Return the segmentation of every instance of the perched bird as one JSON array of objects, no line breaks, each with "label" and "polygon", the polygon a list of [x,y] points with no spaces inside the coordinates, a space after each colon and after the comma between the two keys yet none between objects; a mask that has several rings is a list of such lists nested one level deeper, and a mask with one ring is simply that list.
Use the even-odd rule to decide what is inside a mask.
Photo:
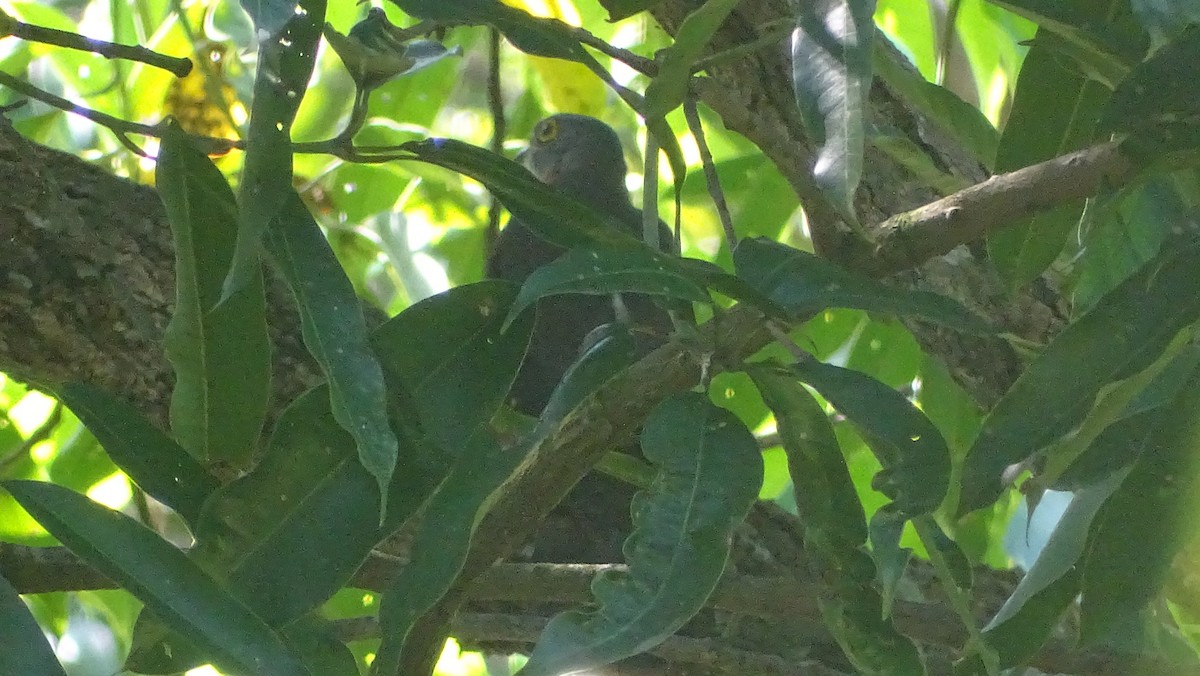
[{"label": "perched bird", "polygon": [[[538,417],[567,368],[577,359],[589,334],[599,326],[621,319],[631,322],[641,335],[667,336],[672,326],[669,315],[646,296],[634,293],[617,296],[569,294],[546,297],[537,303],[535,325],[528,351],[509,396],[511,404],[519,411]],[[632,205],[625,186],[626,164],[619,139],[612,127],[592,117],[560,113],[537,122],[522,162],[538,179],[566,195],[615,216],[628,226],[630,233],[640,237],[642,213]],[[543,561],[597,563],[620,561],[622,543],[631,528],[629,501],[635,489],[612,478],[592,473],[583,479],[546,522],[533,543],[533,558]],[[543,240],[513,217],[499,235],[486,262],[486,276],[521,283],[538,268],[560,257],[566,250]],[[660,242],[671,244],[673,238],[661,223]]]},{"label": "perched bird", "polygon": [[[522,162],[538,179],[557,190],[596,209],[617,216],[637,238],[641,236],[641,212],[632,205],[625,186],[626,166],[619,138],[613,129],[596,118],[574,114],[559,114],[543,119],[535,127]],[[664,336],[672,331],[669,315],[642,294],[623,294],[618,298],[600,295],[569,294],[549,297],[538,302],[535,328],[526,357],[509,396],[515,409],[537,417],[565,371],[578,357],[585,338],[593,329],[618,319],[618,307],[626,320],[648,333]],[[514,218],[502,229],[486,262],[486,276],[523,283],[536,269],[560,257],[566,250],[542,239]],[[674,241],[660,221],[660,242],[670,245]]]}]

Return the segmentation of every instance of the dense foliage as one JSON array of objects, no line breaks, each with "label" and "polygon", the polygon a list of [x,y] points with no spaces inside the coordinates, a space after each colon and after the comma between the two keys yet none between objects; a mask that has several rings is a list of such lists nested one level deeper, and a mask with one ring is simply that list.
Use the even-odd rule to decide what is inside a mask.
[{"label": "dense foliage", "polygon": [[[1027,667],[1061,673],[1200,673],[1194,515],[1200,512],[1200,232],[1196,208],[1200,195],[1200,10],[1189,0],[537,0],[398,0],[370,9],[345,0],[0,2],[0,176],[14,177],[0,224],[0,524],[0,674],[178,673],[204,666],[235,674],[492,673],[557,674],[623,664],[652,673],[998,673]],[[504,404],[530,340],[537,300],[567,292],[651,294],[673,313],[675,332],[649,355],[623,326],[602,333],[583,350],[536,421]],[[646,243],[604,212],[555,192],[513,159],[538,120],[560,110],[601,117],[623,138]],[[587,471],[605,471],[639,486],[623,560],[599,567],[520,563],[539,523]],[[569,252],[519,285],[481,277],[504,211]],[[680,236],[682,257],[652,247],[660,215]],[[493,657],[488,661],[444,647],[448,636]],[[645,459],[612,453],[637,440]],[[104,169],[88,175],[72,154]]]}]

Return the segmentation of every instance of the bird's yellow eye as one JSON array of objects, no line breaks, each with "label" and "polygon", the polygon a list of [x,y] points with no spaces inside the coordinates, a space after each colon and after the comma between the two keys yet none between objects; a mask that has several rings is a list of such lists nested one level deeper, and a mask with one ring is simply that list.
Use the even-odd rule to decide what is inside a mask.
[{"label": "bird's yellow eye", "polygon": [[534,132],[534,139],[540,143],[547,143],[554,140],[558,133],[558,128],[557,121],[553,119],[548,119],[540,123]]}]

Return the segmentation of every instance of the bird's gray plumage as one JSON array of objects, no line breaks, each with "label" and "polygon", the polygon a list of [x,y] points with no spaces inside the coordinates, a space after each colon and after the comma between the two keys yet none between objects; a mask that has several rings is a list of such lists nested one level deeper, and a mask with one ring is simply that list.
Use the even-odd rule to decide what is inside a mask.
[{"label": "bird's gray plumage", "polygon": [[[592,117],[561,113],[542,120],[535,127],[522,163],[541,181],[568,196],[619,218],[640,239],[642,213],[631,204],[625,185],[626,165],[618,136],[611,127]],[[568,367],[577,359],[585,339],[595,328],[616,320],[613,296],[571,294],[546,297],[538,302],[534,332],[525,359],[509,396],[514,408],[537,417]],[[621,544],[631,528],[628,504],[634,490],[628,485],[594,473],[584,478],[546,522],[533,543],[533,558],[546,561],[598,563],[621,560]],[[501,232],[486,263],[486,276],[521,283],[537,268],[560,257],[565,250],[541,239],[514,217]],[[645,295],[623,294],[619,300],[640,333],[664,336],[672,329],[669,316]],[[671,243],[670,235],[662,225],[661,242]]]}]

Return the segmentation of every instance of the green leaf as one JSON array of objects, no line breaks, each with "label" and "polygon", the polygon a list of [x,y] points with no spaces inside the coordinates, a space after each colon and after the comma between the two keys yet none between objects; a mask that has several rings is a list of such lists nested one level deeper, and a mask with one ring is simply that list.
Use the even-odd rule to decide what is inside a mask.
[{"label": "green leaf", "polygon": [[1099,129],[1101,134],[1117,131],[1145,131],[1155,127],[1195,127],[1200,125],[1200,85],[1192,78],[1179,78],[1180,73],[1200,62],[1200,26],[1195,26],[1182,32],[1178,37],[1155,53],[1152,57],[1136,66],[1114,92],[1100,116]]},{"label": "green leaf", "polygon": [[375,478],[382,496],[380,521],[387,512],[387,488],[397,461],[398,443],[389,426],[383,372],[368,343],[367,330],[358,298],[319,227],[297,194],[291,191],[291,196],[267,231],[266,246],[298,302],[305,344],[322,369],[328,381],[332,411],[339,424],[355,438],[361,463]]},{"label": "green leaf", "polygon": [[102,390],[86,383],[72,382],[59,389],[56,394],[98,440],[113,461],[144,491],[175,511],[193,527],[198,522],[204,502],[219,486],[218,482],[179,445],[156,428],[133,407]]},{"label": "green leaf", "polygon": [[239,214],[237,238],[232,261],[223,285],[222,303],[253,280],[261,272],[261,249],[264,232],[286,207],[294,194],[291,140],[291,129],[313,71],[325,18],[326,0],[301,0],[282,29],[260,44],[246,143],[246,151],[238,198]]},{"label": "green leaf", "polygon": [[[631,363],[635,357],[636,346],[628,333],[618,329],[613,334],[601,340],[572,365],[552,394],[539,423],[512,448],[499,448],[490,436],[476,436],[458,459],[449,477],[422,516],[421,524],[411,547],[414,557],[385,594],[379,613],[385,637],[375,662],[381,673],[394,673],[404,665],[406,644],[409,634],[423,614],[435,605],[456,580],[466,558],[475,528],[491,503],[495,493],[520,465],[529,463],[541,446],[588,396]],[[571,487],[564,486],[562,496]]]},{"label": "green leaf", "polygon": [[732,414],[710,403],[704,394],[688,393],[665,400],[650,416],[642,432],[642,447],[647,459],[660,468],[652,488],[634,499],[634,531],[624,546],[630,569],[600,573],[591,587],[600,607],[595,612],[569,611],[550,620],[523,671],[531,676],[594,668],[645,651],[670,636],[701,608],[720,579],[728,558],[732,531],[744,518],[757,495],[762,473],[761,456],[751,434]]},{"label": "green leaf", "polygon": [[1062,613],[1078,594],[1079,572],[1076,564],[1085,551],[1089,528],[1097,512],[1122,482],[1127,472],[1117,472],[1098,484],[1081,489],[1076,493],[1035,562],[984,630],[984,636],[990,646],[996,650],[1004,668],[1019,665],[1036,653],[1056,628]]},{"label": "green leaf", "polygon": [[601,5],[609,12],[609,21],[615,22],[647,10],[658,4],[662,0],[599,0]]},{"label": "green leaf", "polygon": [[[966,148],[978,162],[990,168],[994,165],[1000,136],[997,131],[979,109],[963,100],[949,89],[926,80],[916,69],[900,63],[901,56],[885,41],[879,41],[873,51],[872,65],[879,79],[908,105],[921,113]],[[1008,125],[1012,124],[1010,114]]]},{"label": "green leaf", "polygon": [[812,558],[810,564],[827,589],[817,598],[826,625],[858,673],[881,674],[920,673],[923,669],[916,645],[900,634],[885,618],[882,599],[873,586],[876,574],[874,564],[864,550],[868,532],[862,508],[827,414],[795,377],[785,370],[756,366],[747,370],[774,414],[788,460],[799,517],[804,526],[805,550]]},{"label": "green leaf", "polygon": [[453,2],[443,2],[439,0],[391,0],[409,15],[423,19],[451,23],[465,23],[471,25],[487,24],[496,28],[516,47],[524,52],[538,56],[564,59],[584,63],[595,61],[570,34],[570,27],[558,20],[535,17],[519,9],[505,5],[497,0],[457,0]]},{"label": "green leaf", "polygon": [[24,674],[43,676],[65,676],[65,672],[57,660],[54,651],[49,644],[43,631],[18,593],[4,577],[0,575],[0,623],[5,629],[0,635],[0,673],[17,675]]},{"label": "green leaf", "polygon": [[289,22],[296,14],[297,0],[240,0],[240,4],[252,18],[257,29],[273,36]]},{"label": "green leaf", "polygon": [[793,482],[798,514],[805,527],[805,533],[826,544],[857,546],[865,544],[867,537],[866,522],[863,510],[827,414],[792,373],[784,369],[753,365],[746,370],[773,414],[788,457],[788,466]]},{"label": "green leaf", "polygon": [[815,0],[798,5],[792,43],[792,81],[803,124],[810,139],[818,149],[812,170],[815,181],[847,222],[858,223],[854,212],[854,197],[861,175],[864,150],[865,124],[864,112],[872,81],[872,42],[875,30],[872,18],[875,0]]},{"label": "green leaf", "polygon": [[741,0],[707,0],[704,4],[690,13],[683,21],[676,32],[674,44],[657,54],[658,72],[647,86],[645,93],[645,117],[650,118],[661,118],[682,104],[687,93],[693,65],[700,58],[713,35]]},{"label": "green leaf", "polygon": [[1192,539],[1196,532],[1196,514],[1200,512],[1200,475],[1196,463],[1200,437],[1200,372],[1196,372],[1163,413],[1129,474],[1104,505],[1092,526],[1092,537],[1083,566],[1080,638],[1083,643],[1094,643],[1104,638],[1122,618],[1138,613],[1159,593],[1176,553]]},{"label": "green leaf", "polygon": [[640,244],[641,240],[632,235],[628,224],[616,215],[598,211],[565,196],[537,180],[527,169],[513,161],[481,148],[452,139],[437,138],[403,144],[403,149],[413,153],[414,159],[446,168],[479,181],[509,210],[513,217],[546,241],[568,248],[583,245],[597,245],[615,247],[632,247]]},{"label": "green leaf", "polygon": [[971,333],[988,334],[993,332],[988,323],[950,298],[927,292],[898,290],[850,272],[822,258],[764,238],[750,238],[741,240],[734,252],[734,262],[738,275],[760,293],[798,318],[805,318],[830,307],[852,308],[914,317]]},{"label": "green leaf", "polygon": [[[1122,0],[1108,0],[1100,6],[1092,0],[989,0],[994,4],[1038,24],[1039,30],[1043,28],[1060,38],[1056,50],[1075,61],[1087,74],[1112,88],[1123,79],[1132,65],[1141,59],[1144,49],[1143,38],[1138,27],[1133,23],[1127,3]],[[1105,20],[1113,16],[1124,21]]]},{"label": "green leaf", "polygon": [[223,487],[206,505],[194,557],[209,571],[219,571],[227,578],[230,590],[272,626],[281,626],[318,606],[346,583],[375,545],[409,519],[433,492],[448,470],[448,462],[439,451],[406,442],[400,467],[389,487],[389,509],[386,523],[379,525],[379,497],[368,472],[357,462],[353,438],[338,425],[331,412],[326,386],[319,386],[299,397],[281,415],[264,457],[253,472]]},{"label": "green leaf", "polygon": [[[1066,67],[1055,48],[1062,40],[1045,29],[1041,29],[1021,67],[1012,108],[999,143],[995,165],[995,172],[1010,172],[1073,151],[1084,146],[1095,137],[1095,126],[1099,113],[1109,96],[1107,88]],[[988,238],[988,252],[1010,289],[1016,289],[1036,278],[1054,261],[1062,250],[1072,229],[1078,224],[1084,204],[1079,201],[1063,205],[1005,228]]]},{"label": "green leaf", "polygon": [[1001,477],[1006,467],[1018,463],[1073,429],[1087,415],[1103,386],[1137,374],[1155,361],[1180,330],[1200,318],[1200,243],[1182,242],[1164,248],[1164,252],[1100,300],[1093,309],[1069,326],[1035,359],[990,413],[967,455],[963,469],[960,514],[975,510],[993,502],[1003,492]]},{"label": "green leaf", "polygon": [[792,373],[815,389],[859,429],[884,468],[873,482],[873,487],[893,499],[896,510],[909,517],[929,513],[938,507],[947,492],[950,470],[949,450],[939,431],[910,401],[897,392],[865,374],[811,360],[789,366]]},{"label": "green leaf", "polygon": [[[528,345],[534,319],[533,313],[522,314],[505,332],[501,329],[518,289],[508,282],[490,280],[455,288],[412,306],[377,329],[372,337],[372,344],[391,381],[397,384],[391,389],[404,391],[423,431],[455,458],[478,438],[489,435],[489,423],[504,403]],[[447,424],[448,413],[453,412],[454,424]]]},{"label": "green leaf", "polygon": [[572,293],[607,295],[620,292],[635,292],[710,304],[711,298],[691,277],[681,273],[681,267],[672,263],[668,255],[656,252],[647,247],[635,247],[630,249],[585,248],[573,248],[556,260],[539,268],[527,278],[509,312],[509,319],[515,318],[545,296]]},{"label": "green leaf", "polygon": [[1131,6],[1140,23],[1150,34],[1153,42],[1162,43],[1182,31],[1190,24],[1200,24],[1200,5],[1190,0],[1131,0]]},{"label": "green leaf", "polygon": [[172,432],[182,445],[200,462],[223,462],[243,468],[255,449],[264,420],[270,388],[270,347],[267,331],[261,270],[250,271],[246,283],[218,305],[222,284],[234,252],[238,213],[234,194],[215,165],[192,145],[178,125],[171,123],[164,134],[156,168],[156,186],[172,228],[175,247],[176,308],[164,335],[164,347],[176,375],[170,410]]},{"label": "green leaf", "polygon": [[310,673],[264,622],[231,596],[176,548],[130,518],[102,507],[80,495],[54,485],[35,481],[14,480],[3,482],[4,487],[49,531],[82,559],[129,591],[174,630],[186,636],[228,671],[285,676],[296,676]]}]

